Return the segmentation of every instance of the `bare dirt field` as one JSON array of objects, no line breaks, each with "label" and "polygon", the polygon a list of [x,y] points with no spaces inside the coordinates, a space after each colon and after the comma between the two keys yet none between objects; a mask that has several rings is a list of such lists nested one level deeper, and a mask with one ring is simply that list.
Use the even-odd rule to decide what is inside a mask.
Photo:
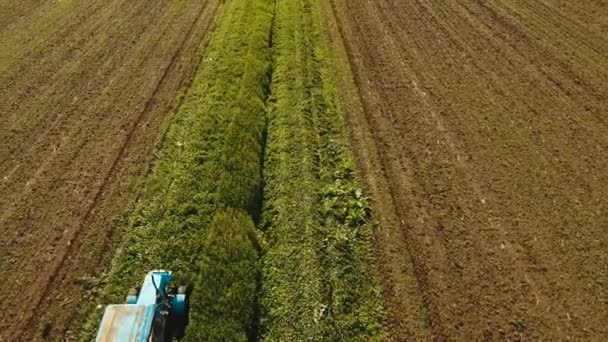
[{"label": "bare dirt field", "polygon": [[352,103],[350,123],[361,170],[373,198],[375,217],[379,222],[375,240],[378,275],[381,280],[390,331],[395,340],[608,340],[608,21],[608,7],[600,1],[570,1],[548,0],[531,1],[333,0],[333,9],[354,77],[354,89],[345,95]]},{"label": "bare dirt field", "polygon": [[[383,0],[320,0],[322,25],[330,34],[328,41],[338,47],[339,91],[346,112],[361,177],[370,195],[375,223],[373,262],[383,294],[387,332],[393,340],[608,340],[608,20],[608,5],[600,1],[526,0],[487,1]],[[82,307],[93,302],[91,289],[101,287],[98,277],[114,247],[126,208],[135,200],[141,176],[147,173],[171,117],[201,60],[219,3],[214,0],[173,1],[159,0],[0,0],[0,271],[0,341],[52,340],[69,339]]]},{"label": "bare dirt field", "polygon": [[0,281],[0,342],[46,338],[53,340],[64,334],[86,300],[88,280],[99,273],[104,256],[113,242],[114,230],[122,212],[133,201],[138,177],[147,172],[155,143],[159,142],[171,112],[179,102],[179,95],[188,85],[200,58],[217,7],[214,1],[151,1],[113,0],[109,1],[43,0],[14,1],[0,0],[0,228],[0,268],[5,276]]}]

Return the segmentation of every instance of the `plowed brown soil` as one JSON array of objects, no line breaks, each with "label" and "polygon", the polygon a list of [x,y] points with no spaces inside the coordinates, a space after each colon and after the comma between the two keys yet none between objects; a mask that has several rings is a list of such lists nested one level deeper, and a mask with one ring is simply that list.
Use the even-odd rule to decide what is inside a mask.
[{"label": "plowed brown soil", "polygon": [[0,0],[0,212],[0,269],[3,275],[0,281],[0,342],[39,339],[57,340],[75,319],[80,306],[87,302],[87,286],[100,269],[101,262],[115,238],[115,228],[122,212],[134,199],[138,177],[147,172],[154,144],[159,142],[172,111],[179,101],[178,96],[188,85],[202,54],[203,47],[217,7],[215,0],[187,1],[138,0],[82,1],[72,0],[52,1],[36,0],[20,1]]},{"label": "plowed brown soil", "polygon": [[350,124],[362,174],[370,190],[378,224],[375,241],[377,270],[382,284],[391,336],[396,340],[608,340],[608,21],[608,9],[603,2],[546,0],[533,1],[333,0],[332,5],[338,28],[337,39],[342,39],[354,78],[353,90],[345,90],[346,101],[350,103]]}]

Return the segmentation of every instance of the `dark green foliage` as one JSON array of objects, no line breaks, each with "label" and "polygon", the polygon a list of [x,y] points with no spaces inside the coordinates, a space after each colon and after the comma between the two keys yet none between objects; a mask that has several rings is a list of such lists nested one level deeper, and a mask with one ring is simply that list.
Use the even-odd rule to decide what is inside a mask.
[{"label": "dark green foliage", "polygon": [[197,341],[205,340],[216,341],[229,337],[235,340],[247,340],[247,335],[254,335],[251,319],[254,313],[252,301],[256,294],[256,275],[258,268],[257,253],[251,241],[255,239],[255,229],[250,218],[238,212],[231,212],[217,211],[199,242],[202,250],[198,265],[199,273],[195,275],[195,282],[200,288],[193,292],[192,301],[197,304],[191,308],[191,319],[193,323],[189,328],[188,340]]}]

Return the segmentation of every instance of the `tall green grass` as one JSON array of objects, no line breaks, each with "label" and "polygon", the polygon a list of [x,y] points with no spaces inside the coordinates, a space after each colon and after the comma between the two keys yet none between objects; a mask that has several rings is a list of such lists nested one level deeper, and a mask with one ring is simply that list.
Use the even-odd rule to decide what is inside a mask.
[{"label": "tall green grass", "polygon": [[369,272],[368,247],[370,227],[366,222],[368,215],[367,203],[354,178],[352,160],[342,114],[336,106],[334,82],[330,76],[331,61],[324,47],[316,0],[277,0],[273,34],[273,75],[268,110],[268,135],[264,167],[265,187],[264,219],[267,244],[263,259],[262,336],[269,341],[334,340],[382,340],[379,297]]},{"label": "tall green grass", "polygon": [[[102,303],[122,303],[129,288],[141,283],[146,272],[153,269],[168,269],[175,273],[179,281],[193,286],[190,324],[187,337],[191,341],[214,340],[247,340],[256,336],[255,310],[257,284],[259,276],[259,251],[254,220],[259,214],[263,136],[265,125],[265,100],[269,84],[270,52],[268,44],[272,18],[272,3],[266,0],[229,0],[223,6],[217,28],[207,48],[207,53],[168,133],[165,145],[133,213],[125,237],[114,258],[100,298]],[[99,319],[100,311],[89,318],[86,338],[93,338]]]}]

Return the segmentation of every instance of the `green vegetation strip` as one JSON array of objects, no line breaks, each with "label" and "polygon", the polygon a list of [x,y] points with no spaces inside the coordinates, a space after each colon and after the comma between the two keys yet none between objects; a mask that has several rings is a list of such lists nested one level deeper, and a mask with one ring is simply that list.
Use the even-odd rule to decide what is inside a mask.
[{"label": "green vegetation strip", "polygon": [[[216,29],[192,85],[174,118],[152,174],[147,179],[139,201],[129,215],[129,225],[102,284],[99,301],[103,303],[122,303],[130,287],[139,285],[147,271],[160,268],[174,271],[177,282],[193,286],[190,323],[186,339],[194,341],[237,341],[262,339],[272,341],[319,340],[373,340],[382,338],[379,298],[369,271],[368,242],[371,230],[367,223],[368,205],[354,178],[352,160],[342,114],[336,104],[330,59],[323,47],[316,0],[230,0],[224,3]],[[94,338],[102,310],[97,310],[87,318],[83,340]],[[269,133],[264,147],[264,136],[267,129]]]},{"label": "green vegetation strip", "polygon": [[[122,303],[129,288],[140,284],[147,271],[160,268],[172,270],[182,283],[188,283],[193,287],[190,324],[187,338],[194,341],[245,340],[255,336],[255,307],[259,262],[254,221],[260,204],[263,133],[265,125],[265,100],[269,81],[270,53],[268,43],[272,19],[272,4],[266,0],[231,0],[223,5],[217,27],[191,88],[177,113],[154,171],[147,182],[141,198],[130,218],[130,223],[123,242],[112,262],[101,297],[101,303]],[[86,340],[94,336],[102,312],[97,312],[89,318]]]},{"label": "green vegetation strip", "polygon": [[337,109],[334,83],[331,77],[331,62],[325,49],[316,0],[277,0],[273,34],[273,76],[271,84],[271,96],[268,103],[268,133],[264,166],[265,188],[264,219],[267,243],[263,264],[263,288],[262,301],[264,312],[262,324],[264,338],[271,341],[330,340],[368,340],[381,339],[379,296],[373,284],[369,270],[368,243],[371,230],[366,222],[369,207],[354,179],[353,164],[342,113]]}]

